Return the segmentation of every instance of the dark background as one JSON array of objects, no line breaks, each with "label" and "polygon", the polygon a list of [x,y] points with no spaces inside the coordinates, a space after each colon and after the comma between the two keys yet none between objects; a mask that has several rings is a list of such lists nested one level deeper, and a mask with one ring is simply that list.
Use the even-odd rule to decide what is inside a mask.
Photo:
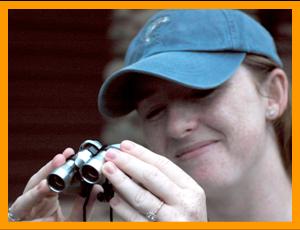
[{"label": "dark background", "polygon": [[107,38],[106,34],[110,24],[110,10],[9,10],[9,81],[8,85],[9,99],[9,201],[14,200],[22,191],[24,186],[31,175],[52,158],[55,154],[59,153],[69,146],[77,149],[82,141],[86,139],[95,139],[99,137],[103,122],[97,110],[97,94],[102,81],[102,70],[110,58],[110,42]]},{"label": "dark background", "polygon": [[[70,146],[77,149],[82,141],[86,139],[97,139],[101,136],[105,122],[98,113],[96,102],[99,88],[102,82],[104,68],[112,60],[114,55],[113,50],[116,44],[116,39],[112,40],[108,35],[113,22],[113,10],[9,10],[9,81],[8,85],[9,99],[9,155],[9,202],[13,201],[22,191],[28,179],[42,166],[56,154],[62,152],[66,147]],[[247,12],[262,22],[274,36],[278,44],[278,48],[286,67],[286,71],[290,74],[291,70],[291,10],[251,10]],[[127,24],[121,16],[122,23],[126,28]]]}]

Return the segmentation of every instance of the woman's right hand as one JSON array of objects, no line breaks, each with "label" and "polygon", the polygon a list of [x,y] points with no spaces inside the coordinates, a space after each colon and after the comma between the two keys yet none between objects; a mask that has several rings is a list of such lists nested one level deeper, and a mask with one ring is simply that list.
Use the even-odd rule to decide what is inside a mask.
[{"label": "woman's right hand", "polygon": [[[59,198],[58,194],[50,190],[47,183],[46,179],[49,173],[50,173],[56,168],[64,164],[69,156],[74,155],[74,150],[70,148],[66,148],[62,154],[58,154],[49,162],[44,166],[35,174],[31,177],[26,186],[23,192],[10,207],[10,211],[15,217],[21,221],[82,221],[82,207],[84,203],[85,199],[78,195],[75,200],[73,207],[70,214],[66,217],[62,212],[62,209],[58,198]],[[92,207],[96,200],[97,194],[103,189],[98,185],[93,188],[87,207],[87,214],[89,215],[91,211]]]}]

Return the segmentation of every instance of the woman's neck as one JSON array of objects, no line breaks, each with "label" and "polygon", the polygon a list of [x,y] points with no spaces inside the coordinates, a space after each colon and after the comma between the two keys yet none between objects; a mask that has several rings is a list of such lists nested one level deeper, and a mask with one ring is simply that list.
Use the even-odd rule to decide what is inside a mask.
[{"label": "woman's neck", "polygon": [[291,181],[284,168],[277,145],[273,138],[269,138],[267,145],[268,149],[265,153],[263,159],[249,172],[243,178],[239,183],[239,186],[232,186],[232,188],[227,188],[221,191],[220,192],[218,197],[208,197],[207,202],[208,216],[210,221],[291,221],[292,214],[291,213],[292,202]]}]

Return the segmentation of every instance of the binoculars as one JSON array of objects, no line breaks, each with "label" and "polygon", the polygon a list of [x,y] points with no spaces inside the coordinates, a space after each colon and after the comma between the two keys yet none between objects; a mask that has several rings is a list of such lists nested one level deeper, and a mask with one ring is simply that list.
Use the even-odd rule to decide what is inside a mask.
[{"label": "binoculars", "polygon": [[105,159],[104,159],[106,152],[109,148],[120,148],[120,144],[108,145],[102,145],[99,141],[95,140],[86,140],[81,144],[77,153],[68,158],[66,162],[61,166],[56,169],[49,174],[47,178],[48,185],[51,190],[58,193],[67,191],[65,192],[73,193],[77,192],[83,196],[83,190],[87,187],[91,186],[95,184],[105,184],[105,179],[101,172]]}]

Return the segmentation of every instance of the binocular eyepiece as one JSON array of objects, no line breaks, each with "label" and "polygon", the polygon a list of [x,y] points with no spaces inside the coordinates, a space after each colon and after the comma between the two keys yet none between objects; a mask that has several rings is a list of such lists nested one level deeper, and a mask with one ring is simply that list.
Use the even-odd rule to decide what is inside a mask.
[{"label": "binocular eyepiece", "polygon": [[49,188],[53,191],[59,193],[69,189],[73,187],[79,187],[80,184],[85,183],[93,185],[97,183],[101,184],[104,183],[104,178],[101,171],[105,160],[104,158],[107,150],[110,148],[115,148],[119,149],[120,144],[116,144],[107,146],[102,145],[99,141],[95,140],[85,140],[80,146],[79,151],[68,159],[64,164],[53,171],[48,175],[47,180]]}]

